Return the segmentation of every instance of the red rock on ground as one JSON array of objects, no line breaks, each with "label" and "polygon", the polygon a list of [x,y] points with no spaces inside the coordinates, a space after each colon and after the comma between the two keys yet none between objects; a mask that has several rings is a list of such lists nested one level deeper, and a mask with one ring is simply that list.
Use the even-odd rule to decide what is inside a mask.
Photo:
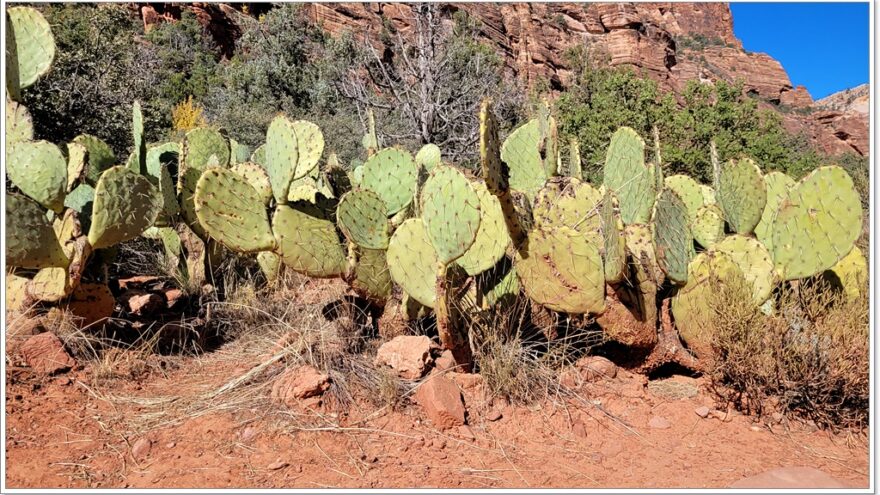
[{"label": "red rock on ground", "polygon": [[51,374],[69,369],[76,365],[75,361],[66,351],[62,343],[55,335],[50,332],[46,332],[33,336],[24,341],[19,348],[19,352],[24,360],[34,371],[44,374]]},{"label": "red rock on ground", "polygon": [[433,344],[427,336],[399,336],[384,344],[378,349],[375,364],[388,366],[395,370],[402,379],[417,379],[422,377],[432,363],[431,352]]},{"label": "red rock on ground", "polygon": [[167,306],[163,297],[155,293],[137,290],[129,290],[120,297],[126,310],[133,314],[141,316],[152,314],[159,309]]},{"label": "red rock on ground", "polygon": [[440,374],[436,374],[420,385],[415,395],[415,400],[423,409],[435,427],[443,429],[447,429],[460,426],[465,424],[465,409],[458,386],[451,380]]},{"label": "red rock on ground", "polygon": [[307,365],[285,371],[282,375],[277,378],[272,388],[271,397],[277,401],[282,402],[289,407],[293,407],[300,401],[322,395],[330,387],[330,379],[328,375],[321,373],[313,367]]},{"label": "red rock on ground", "polygon": [[843,483],[822,471],[809,467],[784,467],[770,470],[763,473],[740,480],[731,484],[729,488],[737,488],[742,489],[749,488],[772,489],[793,488],[812,489],[827,488],[848,488]]}]

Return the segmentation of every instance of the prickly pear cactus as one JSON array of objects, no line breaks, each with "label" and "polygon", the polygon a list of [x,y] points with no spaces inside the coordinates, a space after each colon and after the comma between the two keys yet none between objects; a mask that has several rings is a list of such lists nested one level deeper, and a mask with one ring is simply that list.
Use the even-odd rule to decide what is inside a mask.
[{"label": "prickly pear cactus", "polygon": [[831,279],[832,283],[839,284],[848,299],[858,299],[864,291],[868,290],[868,282],[869,274],[867,261],[861,250],[857,247],[853,247],[852,251],[831,268],[825,274],[827,279]]},{"label": "prickly pear cactus", "polygon": [[6,198],[6,265],[23,268],[67,267],[68,260],[44,211],[39,204],[24,196],[14,193],[7,193]]},{"label": "prickly pear cactus", "polygon": [[146,174],[146,143],[144,135],[144,128],[142,111],[141,106],[139,101],[135,101],[132,108],[133,120],[133,139],[134,147],[133,151],[132,170],[137,173]]},{"label": "prickly pear cactus", "polygon": [[105,248],[137,237],[148,228],[153,225],[162,209],[162,198],[158,191],[145,176],[133,172],[123,166],[116,166],[105,171],[96,185],[91,223],[88,235],[88,241],[94,249]]},{"label": "prickly pear cactus", "polygon": [[514,130],[504,141],[500,149],[501,160],[506,164],[509,170],[509,186],[514,189],[530,196],[538,192],[548,177],[545,170],[540,151],[542,138],[541,125],[538,119],[533,119]]},{"label": "prickly pear cactus", "polygon": [[27,285],[31,279],[18,275],[13,272],[8,272],[5,278],[5,295],[6,311],[22,311],[27,309],[31,302],[27,292]]},{"label": "prickly pear cactus", "polygon": [[243,177],[228,169],[212,168],[203,173],[197,184],[194,198],[196,214],[201,225],[210,236],[231,250],[242,253],[253,253],[274,250],[275,240],[263,201],[259,194]]},{"label": "prickly pear cactus", "polygon": [[632,129],[625,126],[616,131],[612,137],[606,156],[604,168],[604,185],[615,193],[619,199],[621,218],[625,225],[636,223],[645,223],[649,221],[655,197],[657,193],[656,186],[657,179],[651,169],[645,165],[644,151],[645,145],[644,140]]},{"label": "prickly pear cactus", "polygon": [[626,249],[634,265],[643,267],[648,277],[658,286],[663,282],[665,275],[658,262],[654,242],[653,227],[649,224],[632,224],[625,227],[623,233],[625,241]]},{"label": "prickly pear cactus", "polygon": [[726,254],[733,263],[739,268],[751,290],[752,298],[756,305],[760,305],[769,298],[776,283],[774,267],[768,251],[761,242],[751,237],[740,235],[731,235],[713,245],[710,251],[717,251]]},{"label": "prickly pear cactus", "polygon": [[[49,24],[39,11],[30,7],[12,7],[6,9],[7,19],[7,49],[12,56],[6,59],[11,67],[7,67],[7,87],[14,98],[18,97],[18,89],[26,88],[34,83],[42,76],[48,72],[55,57],[55,47],[54,38]],[[11,76],[14,80],[10,81]]]},{"label": "prickly pear cactus", "polygon": [[236,141],[235,139],[230,139],[230,145],[231,153],[230,164],[235,165],[248,162],[251,156],[251,151],[249,147]]},{"label": "prickly pear cactus", "polygon": [[551,230],[563,226],[570,228],[590,237],[595,241],[601,234],[601,220],[600,207],[602,196],[598,191],[589,184],[570,177],[555,177],[548,180],[546,184],[539,190],[535,198],[533,209],[534,220],[536,227]]},{"label": "prickly pear cactus", "polygon": [[387,249],[390,236],[390,228],[388,219],[386,215],[387,207],[379,195],[370,190],[364,189],[358,189],[344,195],[339,202],[336,213],[337,223],[340,229],[348,240],[363,248],[378,250]]},{"label": "prickly pear cactus", "polygon": [[471,185],[479,197],[480,203],[480,222],[476,237],[472,245],[456,263],[472,276],[487,270],[494,266],[504,255],[510,242],[505,223],[503,210],[498,199],[490,193],[483,182],[472,182]]},{"label": "prickly pear cactus", "polygon": [[270,181],[263,167],[258,164],[251,162],[242,162],[234,165],[231,170],[246,180],[257,192],[263,204],[267,207],[273,198]]},{"label": "prickly pear cactus", "polygon": [[393,284],[389,269],[386,260],[386,250],[382,249],[357,248],[357,263],[355,267],[355,276],[351,286],[359,295],[379,305],[384,305],[385,301],[391,296]]},{"label": "prickly pear cactus", "polygon": [[568,175],[573,178],[583,180],[583,176],[581,158],[579,144],[578,140],[576,138],[572,138],[569,143],[569,154]]},{"label": "prickly pear cactus", "polygon": [[277,202],[282,203],[286,201],[291,184],[294,180],[306,175],[311,170],[302,170],[298,169],[299,157],[298,141],[294,124],[283,115],[279,115],[273,119],[268,128],[266,138],[264,163],[272,188],[273,194]]},{"label": "prickly pear cactus", "polygon": [[265,163],[265,144],[262,144],[255,149],[251,155],[249,161],[257,164],[265,168],[266,164]]},{"label": "prickly pear cactus", "polygon": [[772,247],[771,254],[777,269],[785,280],[807,277],[829,269],[850,252],[862,229],[862,211],[860,199],[850,176],[840,166],[824,166],[816,169],[804,178],[790,190],[788,196],[780,203],[771,227]]},{"label": "prickly pear cactus", "polygon": [[294,179],[317,172],[320,159],[323,154],[325,144],[323,135],[321,129],[315,124],[307,121],[300,120],[291,122],[297,139],[297,146],[298,156],[296,168],[297,173]]},{"label": "prickly pear cactus", "polygon": [[295,271],[311,277],[328,278],[340,276],[345,273],[348,264],[345,250],[337,232],[335,224],[326,208],[306,202],[298,202],[287,205],[277,206],[272,219],[272,228],[277,241],[277,251],[281,256],[285,265]]},{"label": "prickly pear cactus", "polygon": [[367,151],[367,155],[371,156],[377,152],[379,148],[379,144],[377,135],[374,115],[371,108],[367,110],[368,117],[368,129],[362,139],[362,146]]},{"label": "prickly pear cactus", "polygon": [[689,215],[686,205],[676,193],[666,187],[657,197],[653,215],[654,233],[654,241],[658,263],[671,281],[682,284],[687,282],[687,267],[694,255],[693,238],[689,220]]},{"label": "prickly pear cactus", "polygon": [[711,186],[703,184],[700,185],[701,192],[703,196],[703,205],[717,205],[716,194],[715,189]]},{"label": "prickly pear cactus", "polygon": [[727,222],[736,233],[745,234],[751,233],[760,221],[767,199],[766,185],[759,167],[754,161],[748,158],[737,160],[731,160],[722,166],[720,171],[718,188],[716,192],[717,200]]},{"label": "prickly pear cactus", "polygon": [[177,165],[180,147],[178,143],[169,142],[148,147],[146,153],[146,174],[157,188],[163,199],[163,209],[157,222],[158,226],[165,227],[171,225],[172,221],[178,214],[180,209],[176,193],[176,185],[168,167]]},{"label": "prickly pear cactus", "polygon": [[410,219],[405,221],[395,230],[389,243],[387,254],[387,261],[392,279],[411,297],[421,304],[430,308],[434,307],[436,300],[436,286],[438,259],[427,233],[424,222],[420,219]]},{"label": "prickly pear cactus", "polygon": [[281,257],[276,253],[268,251],[264,251],[257,254],[256,258],[259,266],[267,281],[272,283],[278,280],[283,266]]},{"label": "prickly pear cactus", "polygon": [[371,190],[379,195],[388,207],[387,216],[392,216],[412,203],[418,180],[418,169],[411,155],[406,151],[395,148],[386,148],[370,156],[363,166],[362,177],[358,184],[363,188]]},{"label": "prickly pear cactus", "polygon": [[46,141],[19,142],[6,150],[6,168],[8,178],[25,194],[39,203],[46,208],[60,213],[63,208],[64,198],[67,186],[67,163],[60,149],[55,145]]},{"label": "prickly pear cactus", "polygon": [[696,216],[697,210],[702,207],[705,203],[702,190],[699,184],[689,176],[679,174],[664,178],[664,185],[678,194],[685,204],[687,208],[692,221]]},{"label": "prickly pear cactus", "polygon": [[603,254],[605,281],[609,283],[617,283],[623,280],[626,272],[626,255],[625,240],[623,234],[623,225],[619,213],[619,203],[613,192],[607,190],[602,199],[600,207],[602,224]]},{"label": "prickly pear cactus", "polygon": [[111,148],[102,140],[94,136],[86,134],[82,134],[74,138],[73,143],[79,144],[85,147],[87,151],[87,164],[84,178],[85,182],[94,187],[104,171],[116,164],[116,157]]},{"label": "prickly pear cactus", "polygon": [[216,130],[207,128],[197,128],[188,132],[181,147],[181,154],[177,188],[180,198],[180,208],[182,216],[187,225],[199,236],[204,238],[206,234],[198,221],[193,200],[196,185],[203,171],[212,167],[228,168],[230,154],[229,141],[223,134]]},{"label": "prickly pear cactus", "polygon": [[87,149],[82,145],[75,143],[67,143],[67,180],[65,192],[70,192],[84,175],[87,159]]},{"label": "prickly pear cactus", "polygon": [[5,116],[6,130],[6,144],[7,148],[18,142],[31,141],[34,139],[34,131],[32,119],[26,107],[8,98],[6,100],[6,112]]},{"label": "prickly pear cactus", "polygon": [[442,165],[442,157],[440,148],[436,144],[430,143],[423,146],[418,152],[415,157],[416,164],[425,170],[425,172],[429,173],[437,166]]},{"label": "prickly pear cactus", "polygon": [[62,267],[47,267],[39,270],[28,284],[26,290],[28,295],[32,298],[39,301],[53,303],[59,301],[68,295],[73,288],[69,281],[67,269]]},{"label": "prickly pear cactus", "polygon": [[480,198],[471,186],[469,180],[457,169],[447,166],[442,166],[434,169],[424,185],[421,198],[422,218],[429,238],[437,253],[438,260],[445,265],[463,256],[475,241],[481,218],[480,205]]},{"label": "prickly pear cactus", "polygon": [[790,190],[796,183],[792,178],[781,172],[776,171],[768,173],[763,177],[767,188],[767,200],[760,221],[754,230],[755,235],[768,249],[772,249],[772,245],[771,226],[779,205],[787,196]]},{"label": "prickly pear cactus", "polygon": [[701,358],[712,357],[712,343],[716,318],[711,305],[713,295],[717,293],[719,284],[737,284],[748,290],[744,277],[736,264],[725,253],[718,251],[706,251],[697,255],[688,267],[688,283],[678,290],[672,301],[671,308],[677,329],[681,338],[691,351]]},{"label": "prickly pear cactus", "polygon": [[87,230],[91,219],[92,206],[94,199],[95,191],[93,187],[88,184],[80,184],[65,197],[65,207],[73,210],[80,214],[83,224],[83,228]]},{"label": "prickly pear cactus", "polygon": [[712,246],[717,241],[724,237],[724,223],[723,214],[716,204],[706,204],[698,209],[692,221],[692,230],[695,240],[702,246],[708,248]]},{"label": "prickly pear cactus", "polygon": [[535,229],[529,233],[527,253],[519,252],[515,263],[516,271],[522,286],[529,298],[551,310],[575,314],[601,313],[605,306],[605,284],[602,261],[597,244],[588,240],[578,232],[566,227],[560,227],[551,232]]}]

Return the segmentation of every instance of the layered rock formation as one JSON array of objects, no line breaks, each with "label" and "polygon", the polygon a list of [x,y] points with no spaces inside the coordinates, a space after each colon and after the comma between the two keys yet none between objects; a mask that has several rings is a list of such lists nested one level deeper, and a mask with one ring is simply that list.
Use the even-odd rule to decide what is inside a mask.
[{"label": "layered rock formation", "polygon": [[[782,113],[788,129],[805,135],[822,150],[832,154],[847,151],[867,154],[868,133],[867,114],[848,109],[817,109],[806,89],[801,86],[795,88],[780,63],[768,55],[746,52],[733,32],[733,17],[726,3],[620,3],[610,4],[542,3],[477,4],[467,3],[442,3],[443,22],[450,27],[454,13],[464,11],[477,21],[480,35],[503,56],[511,74],[529,85],[546,80],[552,89],[561,90],[572,80],[572,68],[568,55],[574,47],[613,66],[631,66],[657,81],[663,89],[680,92],[691,79],[709,83],[720,80],[744,82],[744,90],[760,99],[764,105]],[[313,22],[333,35],[349,32],[362,40],[378,45],[380,31],[389,23],[405,37],[412,31],[413,19],[408,5],[391,3],[306,3],[306,13]],[[238,33],[227,25],[236,18],[226,4],[194,4],[192,8],[226,54],[230,50]],[[146,24],[147,14],[167,12],[167,8],[150,4],[142,9]]]}]

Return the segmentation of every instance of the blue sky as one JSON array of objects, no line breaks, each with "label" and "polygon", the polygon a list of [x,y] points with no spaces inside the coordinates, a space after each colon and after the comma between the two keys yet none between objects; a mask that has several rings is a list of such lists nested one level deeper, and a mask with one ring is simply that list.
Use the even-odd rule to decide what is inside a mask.
[{"label": "blue sky", "polygon": [[869,82],[869,3],[731,3],[735,35],[742,40],[745,50],[766,53],[780,61],[794,86],[804,85],[815,100],[838,91]]}]

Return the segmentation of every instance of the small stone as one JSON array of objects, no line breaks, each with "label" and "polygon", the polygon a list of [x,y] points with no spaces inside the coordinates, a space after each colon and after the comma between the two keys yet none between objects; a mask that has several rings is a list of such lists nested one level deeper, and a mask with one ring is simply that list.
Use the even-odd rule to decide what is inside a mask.
[{"label": "small stone", "polygon": [[176,307],[183,297],[183,291],[177,288],[170,288],[165,290],[164,289],[164,294],[166,302],[166,307],[169,309],[173,309]]},{"label": "small stone", "polygon": [[667,429],[671,427],[671,423],[665,418],[661,416],[654,416],[649,420],[648,425],[650,428],[657,429]]},{"label": "small stone", "polygon": [[772,418],[775,423],[780,423],[784,420],[784,416],[781,412],[776,412],[772,414]]},{"label": "small stone", "polygon": [[464,425],[465,421],[465,410],[460,391],[457,385],[443,375],[432,375],[429,379],[420,385],[415,395],[415,400],[423,409],[436,428],[446,429]]},{"label": "small stone", "polygon": [[697,415],[702,418],[707,418],[710,412],[709,408],[705,406],[700,406],[702,407],[698,407],[694,410]]},{"label": "small stone", "polygon": [[305,365],[286,371],[276,379],[271,392],[271,397],[275,400],[283,403],[290,407],[294,407],[301,400],[310,398],[322,395],[330,386],[330,376],[321,373],[313,367]]},{"label": "small stone", "polygon": [[144,437],[139,439],[133,444],[132,449],[132,455],[134,459],[139,461],[147,456],[150,452],[152,445],[152,441],[148,438]]},{"label": "small stone", "polygon": [[267,468],[269,470],[279,470],[288,466],[289,466],[289,463],[281,460],[278,460],[268,465]]},{"label": "small stone", "polygon": [[149,315],[155,313],[158,309],[166,306],[163,297],[155,293],[138,290],[129,290],[119,297],[123,302],[124,307],[132,314],[139,316]]},{"label": "small stone", "polygon": [[466,440],[474,441],[476,438],[469,426],[463,425],[464,426],[459,426],[458,431],[459,436]]},{"label": "small stone", "polygon": [[72,383],[72,379],[71,378],[66,376],[63,376],[56,379],[55,382],[57,385],[64,386],[70,385]]},{"label": "small stone", "polygon": [[442,352],[439,357],[436,358],[434,362],[434,368],[441,371],[451,370],[456,368],[457,364],[455,360],[451,351],[447,349]]},{"label": "small stone", "polygon": [[240,440],[243,442],[249,442],[257,436],[259,432],[255,427],[247,426],[240,434]]},{"label": "small stone", "polygon": [[170,442],[166,444],[166,448],[169,449],[171,449],[175,447],[176,446],[176,442]]},{"label": "small stone", "polygon": [[496,409],[492,409],[487,413],[486,418],[488,421],[492,422],[500,420],[502,417],[502,413]]},{"label": "small stone", "polygon": [[785,488],[802,489],[848,488],[845,484],[826,473],[817,469],[809,467],[781,467],[764,472],[760,474],[742,479],[730,485],[731,488],[781,489]]},{"label": "small stone", "polygon": [[581,372],[581,374],[586,381],[597,381],[603,379],[608,379],[615,378],[618,370],[616,365],[606,358],[599,356],[586,356],[579,359],[575,365]]},{"label": "small stone", "polygon": [[55,335],[50,332],[45,332],[33,336],[24,341],[20,346],[18,350],[27,365],[38,373],[49,375],[59,372],[68,370],[76,365],[75,360],[68,354],[60,340]]},{"label": "small stone", "polygon": [[400,377],[405,379],[414,380],[422,377],[428,369],[432,362],[431,355],[431,349],[435,346],[427,336],[397,336],[390,341],[382,344],[378,350],[375,360],[375,365],[387,366],[395,370]]}]

